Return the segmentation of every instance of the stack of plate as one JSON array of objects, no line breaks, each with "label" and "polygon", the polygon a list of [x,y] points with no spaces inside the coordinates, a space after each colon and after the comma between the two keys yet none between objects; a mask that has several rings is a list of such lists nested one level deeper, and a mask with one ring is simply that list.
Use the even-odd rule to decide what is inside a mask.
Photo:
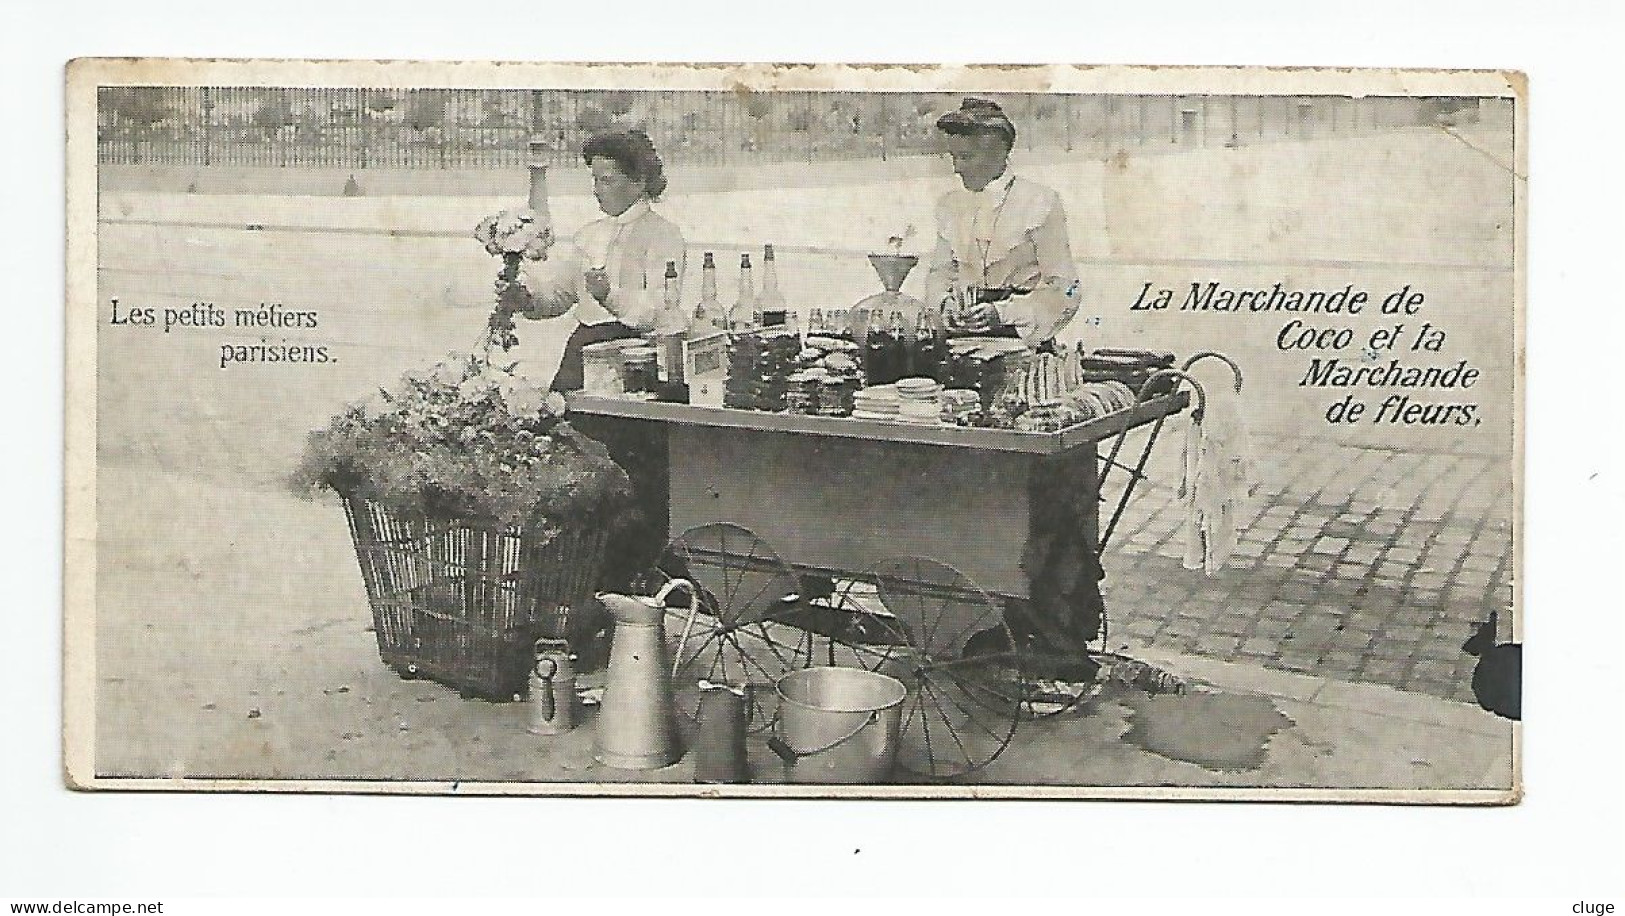
[{"label": "stack of plate", "polygon": [[941,390],[941,384],[934,379],[927,377],[913,377],[900,379],[895,386],[898,395],[905,400],[927,400],[934,399]]},{"label": "stack of plate", "polygon": [[929,425],[935,425],[940,421],[941,409],[939,398],[942,387],[936,380],[924,376],[900,379],[895,386],[899,400],[898,421]]},{"label": "stack of plate", "polygon": [[894,420],[898,418],[901,404],[896,385],[880,385],[863,388],[856,392],[853,399],[854,409],[851,417],[862,419],[879,419]]}]

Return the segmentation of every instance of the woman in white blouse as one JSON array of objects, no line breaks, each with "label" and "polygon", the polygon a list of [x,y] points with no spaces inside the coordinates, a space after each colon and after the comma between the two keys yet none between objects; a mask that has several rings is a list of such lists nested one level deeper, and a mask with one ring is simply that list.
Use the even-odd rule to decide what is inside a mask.
[{"label": "woman in white blouse", "polygon": [[582,155],[592,172],[594,196],[605,216],[582,227],[569,246],[561,246],[544,262],[527,262],[523,269],[523,282],[532,295],[534,307],[523,315],[533,318],[551,318],[570,313],[578,323],[567,342],[551,386],[554,391],[572,391],[582,388],[582,348],[593,343],[635,336],[653,328],[661,317],[666,262],[675,262],[680,284],[685,265],[685,241],[677,226],[650,208],[666,187],[663,164],[647,133],[634,130],[599,133],[589,140]]},{"label": "woman in white blouse", "polygon": [[952,298],[954,290],[973,291],[963,313],[949,312],[954,330],[961,333],[1018,336],[1034,347],[1046,342],[1075,315],[1079,305],[1077,271],[1071,254],[1064,207],[1057,191],[1012,172],[1008,165],[1017,130],[995,101],[967,97],[961,107],[936,121],[961,185],[940,199],[937,210],[938,239],[927,270],[927,301],[936,304]]}]

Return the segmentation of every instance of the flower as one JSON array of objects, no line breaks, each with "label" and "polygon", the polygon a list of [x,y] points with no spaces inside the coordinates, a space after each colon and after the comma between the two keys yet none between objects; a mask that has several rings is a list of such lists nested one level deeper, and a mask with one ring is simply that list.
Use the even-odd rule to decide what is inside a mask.
[{"label": "flower", "polygon": [[478,399],[486,395],[493,389],[489,381],[478,376],[474,376],[464,379],[457,387],[458,396],[471,400]]},{"label": "flower", "polygon": [[446,360],[435,365],[427,381],[441,385],[455,385],[460,383],[464,377],[463,371],[454,361]]},{"label": "flower", "polygon": [[527,415],[540,415],[547,405],[546,393],[537,388],[519,388],[506,395],[504,399],[509,409],[515,413]]},{"label": "flower", "polygon": [[519,254],[534,260],[543,260],[554,239],[552,228],[544,223],[537,212],[529,208],[505,210],[481,220],[475,227],[474,236],[491,255]]}]

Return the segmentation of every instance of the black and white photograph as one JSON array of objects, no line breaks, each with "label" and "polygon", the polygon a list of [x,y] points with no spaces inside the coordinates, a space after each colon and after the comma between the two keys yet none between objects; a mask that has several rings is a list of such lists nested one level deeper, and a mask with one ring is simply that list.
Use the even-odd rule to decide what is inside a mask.
[{"label": "black and white photograph", "polygon": [[78,789],[832,798],[1133,798],[1514,804],[1520,802],[1523,239],[1527,93],[1517,74],[1486,71],[312,63],[82,59],[68,68],[67,783]]}]

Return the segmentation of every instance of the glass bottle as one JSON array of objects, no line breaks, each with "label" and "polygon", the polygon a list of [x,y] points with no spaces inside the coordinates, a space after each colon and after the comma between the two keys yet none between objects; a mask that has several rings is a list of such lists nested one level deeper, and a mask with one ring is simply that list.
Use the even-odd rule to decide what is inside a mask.
[{"label": "glass bottle", "polygon": [[894,382],[908,375],[909,369],[909,355],[911,330],[902,310],[892,310],[890,317],[889,337],[891,338],[887,362],[887,383]]},{"label": "glass bottle", "polygon": [[752,267],[749,253],[741,254],[739,278],[739,295],[737,301],[728,314],[728,329],[735,333],[746,332],[760,326],[759,304],[755,291]]},{"label": "glass bottle", "polygon": [[777,274],[775,251],[772,244],[764,244],[762,286],[758,302],[758,311],[761,317],[758,326],[765,327],[786,324],[789,314],[789,307],[780,290]]},{"label": "glass bottle", "polygon": [[726,327],[726,319],[721,308],[718,298],[715,260],[712,252],[705,252],[703,256],[700,296],[690,324],[691,333],[697,336]]},{"label": "glass bottle", "polygon": [[850,323],[850,316],[848,310],[842,309],[835,309],[830,311],[826,318],[826,325],[829,335],[839,339],[852,340],[856,341],[854,324]]},{"label": "glass bottle", "polygon": [[680,303],[680,280],[675,260],[667,260],[663,277],[663,309],[656,321],[655,332],[658,357],[658,380],[663,384],[681,377],[682,342],[685,325]]},{"label": "glass bottle", "polygon": [[857,309],[853,311],[855,335],[861,340],[860,349],[863,359],[863,367],[866,385],[872,386],[885,384],[897,380],[891,369],[893,338],[883,321],[875,321],[875,314],[865,309]]},{"label": "glass bottle", "polygon": [[945,385],[948,381],[949,345],[938,311],[928,305],[919,311],[910,359],[910,372],[916,376],[930,377]]}]

